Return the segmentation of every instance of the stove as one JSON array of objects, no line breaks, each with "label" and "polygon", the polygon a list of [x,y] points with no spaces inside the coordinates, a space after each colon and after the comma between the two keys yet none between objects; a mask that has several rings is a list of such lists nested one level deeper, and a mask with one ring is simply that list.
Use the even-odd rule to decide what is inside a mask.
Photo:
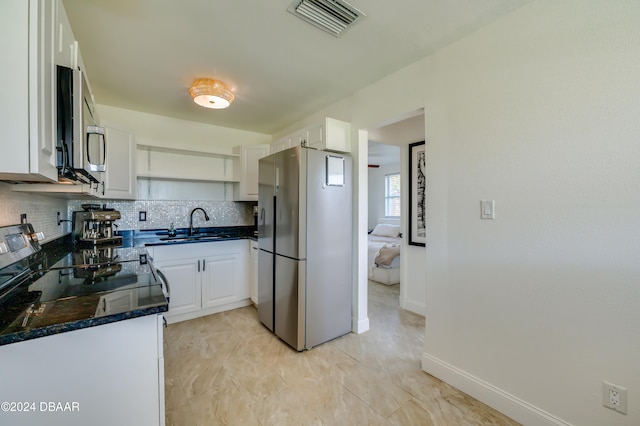
[{"label": "stove", "polygon": [[134,315],[138,311],[167,304],[169,298],[167,283],[163,276],[156,271],[149,259],[145,247],[110,247],[96,246],[89,248],[74,248],[62,253],[52,254],[41,249],[39,242],[43,236],[34,232],[30,224],[0,227],[0,341],[4,335],[42,329],[54,329],[60,325],[80,321],[91,321],[113,315]]}]

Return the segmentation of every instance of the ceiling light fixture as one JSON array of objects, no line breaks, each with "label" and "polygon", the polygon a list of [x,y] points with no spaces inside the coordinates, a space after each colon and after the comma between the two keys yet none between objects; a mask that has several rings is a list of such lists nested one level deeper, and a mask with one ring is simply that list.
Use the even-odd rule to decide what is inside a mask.
[{"label": "ceiling light fixture", "polygon": [[235,98],[234,94],[232,93],[222,81],[208,78],[201,78],[195,80],[189,89],[189,93],[193,99],[195,103],[206,108],[219,109],[227,108]]}]

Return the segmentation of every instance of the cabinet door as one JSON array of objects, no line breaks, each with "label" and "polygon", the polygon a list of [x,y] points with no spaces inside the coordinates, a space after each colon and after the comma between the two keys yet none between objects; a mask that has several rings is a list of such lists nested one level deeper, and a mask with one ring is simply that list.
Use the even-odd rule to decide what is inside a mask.
[{"label": "cabinet door", "polygon": [[171,293],[170,298],[169,309],[166,315],[168,318],[174,315],[197,311],[201,308],[201,284],[197,261],[189,258],[184,260],[169,260],[155,263],[155,267],[163,273],[168,280]]},{"label": "cabinet door", "polygon": [[291,146],[290,140],[291,139],[287,137],[272,143],[271,146],[271,152],[272,154],[287,149]]},{"label": "cabinet door", "polygon": [[264,157],[269,154],[269,145],[260,145],[255,147],[246,147],[245,152],[243,168],[243,175],[241,178],[241,185],[244,184],[245,190],[243,195],[245,195],[247,199],[256,200],[258,199],[258,167],[259,159]]},{"label": "cabinet door", "polygon": [[102,174],[102,181],[100,189],[100,196],[104,198],[121,199],[135,199],[137,183],[136,180],[136,147],[133,135],[130,132],[110,127],[105,127],[105,136],[107,145],[106,154],[106,172]]},{"label": "cabinet door", "polygon": [[77,65],[77,59],[76,55],[77,49],[77,45],[63,5],[61,0],[55,0],[54,2],[56,6],[56,17],[54,53],[54,60],[55,64],[71,68],[75,68]]},{"label": "cabinet door", "polygon": [[310,128],[308,132],[308,146],[314,148],[321,150],[326,150],[342,152],[350,152],[351,148],[350,137],[351,127],[350,123],[327,117],[322,124]]},{"label": "cabinet door", "polygon": [[[30,153],[30,172],[57,181],[56,152],[56,95],[56,70],[54,62],[55,18],[56,2],[30,0],[30,44],[29,48],[30,68],[33,64],[37,69],[31,72],[29,83],[30,109]],[[31,27],[37,23],[36,28]]]},{"label": "cabinet door", "polygon": [[240,153],[240,163],[237,168],[238,173],[237,178],[239,182],[236,187],[237,191],[234,197],[236,201],[258,201],[258,169],[259,159],[269,155],[270,146],[266,144],[242,146],[239,148]]},{"label": "cabinet door", "polygon": [[56,166],[55,135],[56,131],[55,112],[55,69],[53,61],[54,23],[55,2],[51,1],[38,0],[2,0],[0,4],[0,14],[2,21],[0,28],[0,47],[2,48],[4,64],[11,64],[3,68],[3,81],[11,83],[4,84],[0,105],[0,126],[5,141],[12,141],[4,144],[0,164],[0,177],[4,179],[39,181],[57,181],[58,173]]},{"label": "cabinet door", "polygon": [[305,129],[295,133],[290,136],[290,141],[289,148],[297,146],[307,146],[307,142],[308,136],[306,129]]},{"label": "cabinet door", "polygon": [[204,308],[217,306],[236,301],[236,288],[238,284],[238,272],[239,266],[237,257],[234,253],[228,255],[210,256],[203,259],[202,285],[202,307]]}]

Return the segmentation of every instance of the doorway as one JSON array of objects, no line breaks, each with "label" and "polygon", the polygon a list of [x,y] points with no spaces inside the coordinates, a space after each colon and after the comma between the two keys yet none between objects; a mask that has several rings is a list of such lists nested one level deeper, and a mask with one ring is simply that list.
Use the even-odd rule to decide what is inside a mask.
[{"label": "doorway", "polygon": [[[408,144],[425,140],[424,110],[416,110],[376,127],[367,129],[368,137],[368,181],[367,185],[368,205],[367,226],[368,230],[367,265],[367,278],[391,287],[395,286],[400,308],[424,315],[424,296],[425,292],[423,280],[424,274],[424,248],[418,249],[407,244],[408,192]],[[384,234],[389,231],[389,236],[393,238],[394,226],[399,229],[400,237],[397,242],[389,242],[399,245],[400,258],[395,258],[390,265],[376,265],[375,258],[376,246],[371,243],[372,239],[380,239],[377,235],[372,238],[372,234]],[[399,177],[400,189],[399,200],[393,199],[396,195],[390,189],[396,178],[395,174]],[[393,204],[399,201],[399,215]],[[381,232],[374,231],[381,225],[389,226],[382,226]],[[392,250],[389,255],[394,255]]]}]

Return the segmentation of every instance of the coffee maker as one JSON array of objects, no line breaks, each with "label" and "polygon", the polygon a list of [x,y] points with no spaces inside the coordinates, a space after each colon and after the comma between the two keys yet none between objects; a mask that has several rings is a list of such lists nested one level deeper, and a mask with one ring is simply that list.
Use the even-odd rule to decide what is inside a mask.
[{"label": "coffee maker", "polygon": [[72,215],[73,236],[74,242],[86,245],[96,245],[103,244],[118,245],[122,243],[122,237],[114,235],[114,221],[121,218],[120,212],[106,207],[106,205],[90,204],[82,205],[83,211],[74,211]]}]

